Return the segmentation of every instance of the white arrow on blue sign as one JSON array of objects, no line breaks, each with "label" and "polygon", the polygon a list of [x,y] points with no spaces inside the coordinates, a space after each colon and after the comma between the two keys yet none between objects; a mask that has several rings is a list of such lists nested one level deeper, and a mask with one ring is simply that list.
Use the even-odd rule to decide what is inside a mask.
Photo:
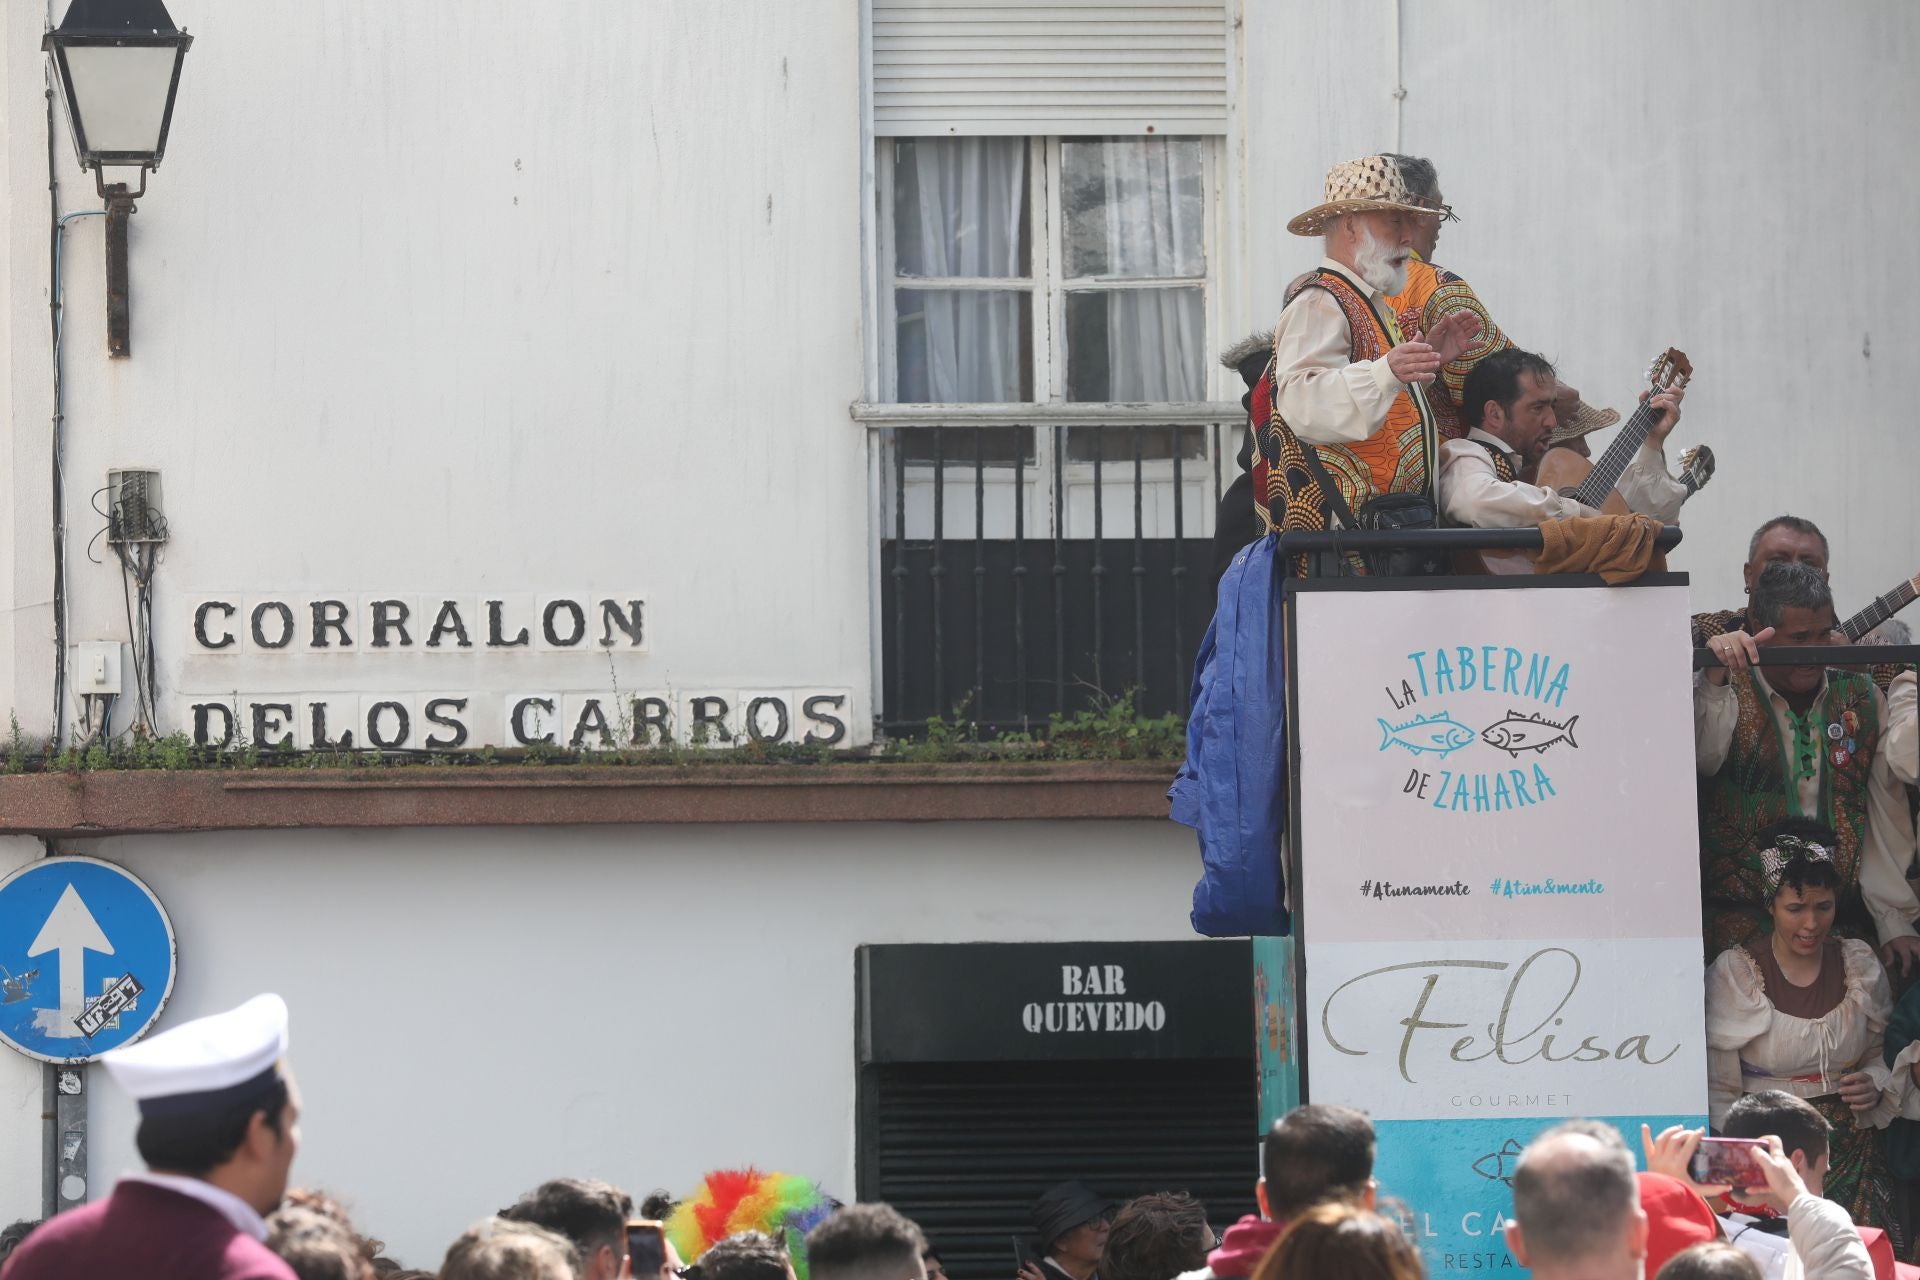
[{"label": "white arrow on blue sign", "polygon": [[146,885],[119,866],[88,857],[57,857],[32,863],[0,881],[0,1041],[28,1056],[55,1063],[82,1063],[138,1038],[153,1025],[171,993],[177,967],[175,937],[165,909]]}]

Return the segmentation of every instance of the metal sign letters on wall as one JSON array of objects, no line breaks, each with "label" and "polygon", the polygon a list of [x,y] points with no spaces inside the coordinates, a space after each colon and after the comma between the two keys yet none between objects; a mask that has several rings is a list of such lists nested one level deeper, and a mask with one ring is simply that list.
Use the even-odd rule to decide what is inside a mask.
[{"label": "metal sign letters on wall", "polygon": [[[489,746],[606,750],[667,745],[801,744],[833,747],[849,742],[851,690],[831,687],[697,689],[624,688],[615,659],[648,654],[647,601],[637,594],[585,592],[567,595],[410,596],[406,595],[306,596],[202,595],[191,602],[187,648],[190,659],[250,658],[283,663],[290,683],[334,684],[327,670],[330,661],[423,658],[411,690],[375,692],[246,691],[256,676],[180,696],[179,718],[197,745],[314,750],[373,748],[452,752]],[[207,687],[220,664],[194,661],[188,683]]]}]

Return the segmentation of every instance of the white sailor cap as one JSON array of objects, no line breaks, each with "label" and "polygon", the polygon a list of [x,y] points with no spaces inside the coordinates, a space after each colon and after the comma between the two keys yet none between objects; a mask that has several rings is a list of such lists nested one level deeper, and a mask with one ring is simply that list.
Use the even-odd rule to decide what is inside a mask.
[{"label": "white sailor cap", "polygon": [[264,1090],[278,1080],[277,1063],[285,1054],[288,1041],[288,1009],[283,999],[275,994],[261,994],[229,1011],[196,1019],[126,1047],[105,1053],[101,1059],[114,1081],[140,1104],[143,1115],[159,1111],[198,1110],[238,1101]]}]

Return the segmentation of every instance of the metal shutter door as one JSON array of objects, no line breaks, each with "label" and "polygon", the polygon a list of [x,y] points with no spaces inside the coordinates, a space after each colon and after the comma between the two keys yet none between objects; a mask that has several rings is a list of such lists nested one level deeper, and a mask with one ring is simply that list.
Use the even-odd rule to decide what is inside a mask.
[{"label": "metal shutter door", "polygon": [[1253,1187],[1258,1175],[1258,1100],[1254,1064],[1245,1060],[1175,1060],[883,1065],[862,1072],[859,1199],[886,1201],[922,1227],[956,1280],[1011,1280],[1014,1268],[1010,1235],[1030,1238],[1029,1212],[1036,1195],[1055,1182],[1078,1177],[1116,1202],[1150,1191],[1186,1191],[1202,1200],[1217,1231],[1254,1210]]},{"label": "metal shutter door", "polygon": [[1179,3],[1150,0],[1038,0],[871,0],[874,129],[876,136],[1223,134],[1227,116],[1228,24],[1225,1]]}]

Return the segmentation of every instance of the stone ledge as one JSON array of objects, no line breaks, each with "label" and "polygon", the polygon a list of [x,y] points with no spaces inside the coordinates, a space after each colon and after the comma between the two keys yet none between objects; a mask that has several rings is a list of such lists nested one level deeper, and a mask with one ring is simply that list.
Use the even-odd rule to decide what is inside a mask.
[{"label": "stone ledge", "polygon": [[233,830],[602,824],[1004,820],[1009,819],[1164,819],[1174,766],[1164,762],[1077,762],[925,765],[853,762],[818,765],[608,767],[575,765],[162,771],[150,770],[28,774],[0,777],[0,833],[58,837]]}]

